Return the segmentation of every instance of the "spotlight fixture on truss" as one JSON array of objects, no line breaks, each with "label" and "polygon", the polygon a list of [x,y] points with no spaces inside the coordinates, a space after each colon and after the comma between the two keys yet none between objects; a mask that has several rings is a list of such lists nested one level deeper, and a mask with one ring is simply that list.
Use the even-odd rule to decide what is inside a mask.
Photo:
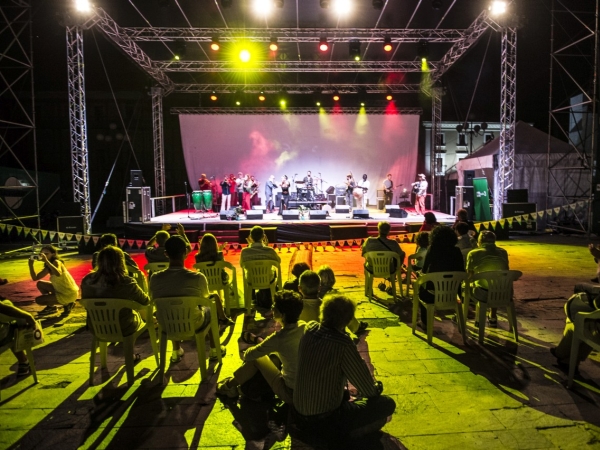
[{"label": "spotlight fixture on truss", "polygon": [[351,39],[349,42],[349,53],[350,57],[356,61],[360,61],[361,59],[361,44],[359,40],[357,39]]},{"label": "spotlight fixture on truss", "polygon": [[216,51],[218,51],[220,48],[220,41],[218,36],[214,36],[211,38],[211,42],[210,46],[211,50]]},{"label": "spotlight fixture on truss", "polygon": [[438,10],[442,8],[442,0],[432,0],[432,2],[431,4],[433,9]]},{"label": "spotlight fixture on truss", "polygon": [[319,50],[323,52],[325,52],[329,49],[329,45],[326,37],[321,37],[319,43]]},{"label": "spotlight fixture on truss", "polygon": [[383,48],[385,52],[391,52],[393,48],[392,44],[391,39],[389,36],[385,36],[384,39],[384,43]]},{"label": "spotlight fixture on truss", "polygon": [[422,61],[424,61],[428,60],[429,56],[429,50],[428,43],[425,41],[420,41],[419,44],[417,55]]},{"label": "spotlight fixture on truss", "polygon": [[274,52],[278,50],[278,48],[277,37],[271,37],[269,47],[270,50]]}]

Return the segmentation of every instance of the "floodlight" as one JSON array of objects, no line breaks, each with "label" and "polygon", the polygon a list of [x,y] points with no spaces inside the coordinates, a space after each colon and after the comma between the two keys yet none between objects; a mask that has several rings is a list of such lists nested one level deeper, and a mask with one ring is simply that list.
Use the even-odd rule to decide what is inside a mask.
[{"label": "floodlight", "polygon": [[359,61],[360,61],[361,57],[361,48],[360,50],[361,45],[360,41],[356,39],[351,39],[349,42],[349,54],[354,60]]},{"label": "floodlight", "polygon": [[80,12],[89,12],[91,9],[91,5],[89,1],[90,0],[75,0],[75,9]]},{"label": "floodlight", "polygon": [[179,42],[175,44],[174,51],[174,59],[179,61],[181,59],[185,57],[186,53],[186,43],[184,42]]},{"label": "floodlight", "polygon": [[241,61],[245,63],[249,61],[251,59],[251,55],[249,51],[246,49],[242,49],[239,54],[239,57]]},{"label": "floodlight", "polygon": [[335,13],[338,15],[343,16],[341,15],[346,15],[351,11],[352,7],[350,0],[333,0],[332,6]]},{"label": "floodlight", "polygon": [[262,91],[258,98],[259,100],[259,101],[263,102],[267,99],[266,98],[263,94]]},{"label": "floodlight", "polygon": [[391,41],[391,39],[389,36],[385,36],[384,39],[384,44],[383,48],[385,52],[390,52],[393,48]]},{"label": "floodlight", "polygon": [[491,14],[494,15],[500,15],[505,13],[507,9],[507,2],[505,1],[501,1],[495,0],[497,1],[492,1],[489,8]]},{"label": "floodlight", "polygon": [[387,102],[388,101],[392,101],[393,100],[393,96],[390,94],[389,93],[386,97]]},{"label": "floodlight", "polygon": [[321,106],[321,102],[317,101],[316,104],[316,106]]},{"label": "floodlight", "polygon": [[270,42],[269,49],[274,52],[278,50],[278,48],[277,37],[271,37]]},{"label": "floodlight", "polygon": [[259,15],[267,15],[271,12],[274,5],[273,0],[253,0],[253,6],[252,6],[255,13]]},{"label": "floodlight", "polygon": [[326,52],[329,48],[328,44],[327,39],[326,37],[321,37],[320,39],[319,46],[319,50],[323,52]]},{"label": "floodlight", "polygon": [[382,10],[385,2],[384,0],[372,0],[372,5],[375,10]]},{"label": "floodlight", "polygon": [[218,51],[220,48],[220,44],[219,37],[217,36],[213,36],[211,40],[211,43],[210,48],[214,51]]},{"label": "floodlight", "polygon": [[337,102],[341,99],[340,98],[338,94],[336,94],[333,96],[333,100],[336,102]]},{"label": "floodlight", "polygon": [[216,96],[214,92],[210,97],[210,100],[213,101],[217,101],[218,98],[217,95]]},{"label": "floodlight", "polygon": [[236,106],[240,106],[241,104],[241,103],[239,100],[235,102]]}]

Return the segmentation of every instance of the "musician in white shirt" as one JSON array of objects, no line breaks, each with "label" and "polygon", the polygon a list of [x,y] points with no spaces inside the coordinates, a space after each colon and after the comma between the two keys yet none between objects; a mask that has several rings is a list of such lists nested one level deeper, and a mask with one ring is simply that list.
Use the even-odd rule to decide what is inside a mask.
[{"label": "musician in white shirt", "polygon": [[363,179],[358,182],[357,187],[362,189],[360,201],[361,201],[361,205],[360,205],[362,209],[366,209],[366,198],[368,191],[370,187],[370,182],[367,178],[367,174],[363,174],[362,178]]}]

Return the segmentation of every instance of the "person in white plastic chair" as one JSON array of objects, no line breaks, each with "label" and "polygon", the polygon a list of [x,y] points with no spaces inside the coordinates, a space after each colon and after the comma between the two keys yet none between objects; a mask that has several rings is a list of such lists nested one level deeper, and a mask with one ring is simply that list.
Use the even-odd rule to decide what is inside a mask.
[{"label": "person in white plastic chair", "polygon": [[[378,231],[379,233],[377,237],[370,237],[363,243],[362,250],[362,256],[364,257],[366,253],[373,252],[381,252],[390,251],[398,254],[400,259],[400,264],[402,264],[405,257],[405,253],[400,246],[399,243],[394,240],[387,238],[391,230],[391,225],[386,221],[382,221],[378,223]],[[369,266],[368,261],[365,261],[365,269],[372,273],[372,271]],[[393,269],[397,271],[397,267]]]},{"label": "person in white plastic chair", "polygon": [[[0,346],[1,346],[9,342],[13,337],[13,333],[14,327],[22,326],[23,322],[27,327],[34,328],[36,325],[34,317],[29,313],[13,305],[11,301],[0,297],[0,313],[13,319],[15,319],[15,322],[7,323],[0,323]],[[17,376],[27,376],[30,372],[30,367],[24,351],[15,352],[11,347],[11,350],[17,359],[18,361]]]}]

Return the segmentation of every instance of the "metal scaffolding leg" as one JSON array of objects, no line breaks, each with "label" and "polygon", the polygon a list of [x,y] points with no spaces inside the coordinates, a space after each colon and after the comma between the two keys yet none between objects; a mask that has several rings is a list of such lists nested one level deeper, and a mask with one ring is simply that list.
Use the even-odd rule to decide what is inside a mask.
[{"label": "metal scaffolding leg", "polygon": [[[163,130],[163,110],[162,105],[163,93],[163,89],[159,87],[155,87],[151,88],[152,102],[153,138],[154,150],[155,193],[155,197],[164,197],[166,192],[165,183],[164,147]],[[165,209],[164,200],[157,200],[155,211],[157,215],[161,215],[165,213]]]},{"label": "metal scaffolding leg", "polygon": [[516,28],[507,27],[502,29],[501,48],[501,103],[500,120],[501,126],[499,144],[498,170],[496,172],[496,177],[494,199],[494,219],[499,220],[502,215],[502,205],[505,201],[507,190],[513,188],[514,178],[515,127],[516,123],[516,74],[517,32]]},{"label": "metal scaffolding leg", "polygon": [[80,203],[85,225],[86,232],[91,234],[91,214],[90,199],[88,153],[85,90],[83,42],[82,29],[78,26],[66,28],[68,80],[69,112],[71,143],[71,154],[73,185],[73,193],[74,201]]},{"label": "metal scaffolding leg", "polygon": [[438,170],[438,158],[441,158],[441,131],[442,109],[442,87],[435,87],[431,89],[432,107],[432,118],[431,137],[430,141],[432,144],[430,151],[430,162],[431,184],[432,201],[431,208],[436,210],[440,210],[441,190],[442,175],[440,170]]}]

